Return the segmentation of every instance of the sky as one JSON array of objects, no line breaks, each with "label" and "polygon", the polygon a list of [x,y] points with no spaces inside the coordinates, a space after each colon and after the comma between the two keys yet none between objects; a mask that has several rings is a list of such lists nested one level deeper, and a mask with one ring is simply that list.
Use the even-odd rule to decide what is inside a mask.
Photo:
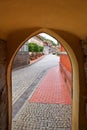
[{"label": "sky", "polygon": [[45,33],[40,33],[39,35],[43,36],[44,37],[53,41],[53,43],[54,41],[56,45],[58,42],[56,39]]}]

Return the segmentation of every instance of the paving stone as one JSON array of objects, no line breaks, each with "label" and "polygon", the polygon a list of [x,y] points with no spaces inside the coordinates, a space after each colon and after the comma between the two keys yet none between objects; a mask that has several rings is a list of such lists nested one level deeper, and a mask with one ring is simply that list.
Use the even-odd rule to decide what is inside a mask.
[{"label": "paving stone", "polygon": [[54,67],[52,66],[57,66],[58,64],[59,58],[57,56],[53,55],[49,54],[51,55],[48,55],[44,58],[38,62],[30,66],[28,66],[24,68],[17,70],[13,71],[12,74],[12,100],[13,104],[17,101],[20,96],[24,93],[27,88],[29,88],[29,87],[33,82],[37,77],[38,79],[39,74],[42,72],[49,70],[49,68]]},{"label": "paving stone", "polygon": [[[12,130],[21,130],[22,127],[26,128],[24,129],[26,130],[28,126],[29,129],[36,130],[36,129],[41,130],[42,128],[42,130],[46,129],[51,130],[49,129],[57,130],[55,129],[64,130],[70,130],[71,126],[71,120],[72,106],[70,105],[62,105],[63,112],[61,109],[61,106],[58,104],[49,104],[33,103],[29,103],[27,100],[26,103],[24,105],[13,119],[13,128]],[[61,113],[60,115],[56,113]],[[58,117],[56,116],[60,116],[60,118]],[[51,114],[51,118],[50,116]],[[19,125],[19,129],[18,128]]]},{"label": "paving stone", "polygon": [[[14,108],[14,104],[17,103],[15,109],[16,110],[18,105],[18,110],[14,117],[13,116],[12,125],[12,130],[71,130],[72,114],[72,106],[70,105],[57,104],[39,103],[31,103],[29,102],[27,97],[23,97],[23,95],[27,95],[27,89],[29,92],[29,88],[32,84],[32,82],[35,89],[36,89],[37,86],[36,83],[39,84],[38,81],[39,81],[43,78],[42,77],[38,77],[41,73],[42,72],[46,71],[50,68],[55,66],[58,65],[58,58],[55,57],[57,56],[49,55],[48,56],[37,63],[36,63],[29,67],[24,68],[19,70],[13,71],[12,75],[13,75],[12,79],[12,83],[13,89],[12,87],[13,95],[13,110]],[[31,96],[32,95],[32,91],[35,91],[33,88],[30,92]],[[52,62],[52,57],[55,60],[53,61]],[[21,104],[22,104],[20,108],[19,105]],[[34,84],[33,82],[36,80],[36,81]],[[20,99],[20,102],[17,101]],[[55,61],[57,62],[54,62]]]}]

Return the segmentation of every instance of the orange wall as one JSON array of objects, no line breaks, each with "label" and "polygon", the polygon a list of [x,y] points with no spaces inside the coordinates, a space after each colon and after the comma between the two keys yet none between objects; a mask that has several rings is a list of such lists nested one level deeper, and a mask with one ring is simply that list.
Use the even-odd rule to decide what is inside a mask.
[{"label": "orange wall", "polygon": [[[69,72],[72,73],[72,68],[70,60],[68,55],[65,54],[61,54],[60,57],[60,63],[64,65]],[[67,52],[65,50],[61,45],[61,50],[59,51],[63,52]]]}]

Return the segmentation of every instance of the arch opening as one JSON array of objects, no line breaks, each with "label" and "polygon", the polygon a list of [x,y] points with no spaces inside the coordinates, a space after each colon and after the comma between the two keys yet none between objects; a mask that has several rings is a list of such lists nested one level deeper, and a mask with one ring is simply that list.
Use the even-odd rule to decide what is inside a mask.
[{"label": "arch opening", "polygon": [[[52,36],[53,37],[54,37],[59,41],[61,42],[59,43],[63,43],[62,44],[67,51],[71,60],[73,71],[73,104],[72,119],[72,130],[76,129],[78,130],[78,120],[79,114],[78,116],[79,110],[79,79],[77,80],[79,74],[78,69],[78,64],[77,60],[73,51],[67,42],[55,33],[53,31],[46,29],[43,29],[39,30],[34,33],[22,42],[18,47],[15,52],[11,59],[8,67],[7,80],[8,85],[10,89],[10,90],[12,89],[11,86],[12,86],[11,81],[11,73],[12,63],[14,58],[16,54],[19,49],[25,42],[26,41],[33,36],[38,35],[36,34],[44,32]],[[9,120],[9,127],[11,130],[11,114],[10,114],[12,110],[11,111],[11,106],[12,102],[11,101],[12,95],[11,91],[9,93],[8,91],[8,104]],[[76,114],[77,112],[77,116]]]}]

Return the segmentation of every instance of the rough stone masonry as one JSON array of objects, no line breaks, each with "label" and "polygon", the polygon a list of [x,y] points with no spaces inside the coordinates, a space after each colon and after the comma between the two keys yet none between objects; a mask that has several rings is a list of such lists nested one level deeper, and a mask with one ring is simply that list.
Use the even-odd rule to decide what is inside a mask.
[{"label": "rough stone masonry", "polygon": [[6,66],[7,68],[6,61],[6,42],[5,41],[0,39],[0,130],[7,130],[7,92],[6,88],[7,90],[6,85]]},{"label": "rough stone masonry", "polygon": [[82,46],[84,54],[85,61],[84,66],[85,73],[86,79],[86,86],[87,84],[87,37],[83,40],[82,41]]}]

